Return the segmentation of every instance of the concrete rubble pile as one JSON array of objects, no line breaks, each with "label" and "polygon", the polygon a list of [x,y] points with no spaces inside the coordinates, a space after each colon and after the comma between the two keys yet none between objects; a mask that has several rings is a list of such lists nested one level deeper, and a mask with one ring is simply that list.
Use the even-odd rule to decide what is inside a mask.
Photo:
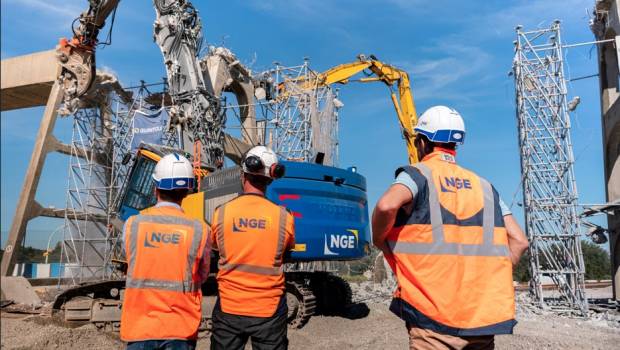
[{"label": "concrete rubble pile", "polygon": [[[393,293],[396,287],[396,283],[391,275],[379,282],[367,281],[355,283],[351,283],[351,287],[353,294],[352,303],[377,303],[389,305],[391,301]],[[516,301],[516,316],[517,320],[526,320],[543,319],[552,322],[556,322],[560,320],[564,317],[573,317],[569,316],[561,316],[549,310],[545,310],[539,307],[527,292],[517,292],[515,297]],[[588,324],[592,326],[600,326],[620,329],[620,313],[614,310],[602,310],[599,308],[594,308],[588,312],[587,318],[575,317],[579,324]]]},{"label": "concrete rubble pile", "polygon": [[352,302],[357,303],[372,302],[389,304],[390,301],[396,286],[396,282],[390,279],[386,279],[379,283],[368,281],[357,283],[351,283],[351,288],[353,292],[353,297]]}]

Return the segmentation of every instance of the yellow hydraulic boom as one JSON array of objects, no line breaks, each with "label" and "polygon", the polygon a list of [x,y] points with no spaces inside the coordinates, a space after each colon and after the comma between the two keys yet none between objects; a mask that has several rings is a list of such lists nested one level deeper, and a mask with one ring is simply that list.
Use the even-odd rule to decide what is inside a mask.
[{"label": "yellow hydraulic boom", "polygon": [[[302,88],[312,88],[316,86],[324,86],[337,83],[342,84],[346,84],[350,82],[375,82],[379,81],[384,83],[388,86],[393,104],[396,111],[403,135],[406,142],[409,160],[410,164],[418,162],[417,152],[413,142],[415,135],[413,128],[417,123],[417,116],[414,101],[411,91],[409,78],[407,73],[400,69],[382,62],[372,55],[368,58],[363,55],[359,55],[357,62],[348,63],[339,65],[319,74],[311,81],[296,78],[296,82],[300,83]],[[367,71],[367,76],[354,80],[350,79],[362,71]],[[397,85],[398,95],[396,93],[394,85]]]}]

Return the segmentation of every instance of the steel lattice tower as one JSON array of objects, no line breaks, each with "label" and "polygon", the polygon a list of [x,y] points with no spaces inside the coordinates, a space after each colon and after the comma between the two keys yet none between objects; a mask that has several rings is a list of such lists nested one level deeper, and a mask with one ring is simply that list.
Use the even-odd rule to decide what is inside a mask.
[{"label": "steel lattice tower", "polygon": [[[563,55],[559,21],[555,21],[550,28],[524,32],[520,26],[516,28],[517,36],[513,69],[515,78],[517,112],[526,230],[530,245],[530,267],[531,271],[530,292],[541,307],[561,311],[570,311],[585,314],[588,308],[584,283],[584,265],[580,241],[580,222],[577,212],[577,191],[573,168],[574,161],[570,131],[571,127],[567,104],[567,92],[563,69]],[[542,284],[551,280],[560,292],[551,298],[552,293],[543,294]]]},{"label": "steel lattice tower", "polygon": [[[283,91],[277,91],[273,103],[268,106],[267,113],[267,119],[273,127],[272,132],[273,137],[272,146],[277,153],[284,159],[299,161],[312,162],[319,151],[325,154],[324,164],[338,166],[338,107],[334,102],[338,95],[330,86],[319,84],[317,80],[318,73],[309,68],[309,63],[306,59],[303,65],[286,67],[278,64],[274,69],[268,72],[276,86],[283,87]],[[298,81],[311,82],[307,86],[300,85]]]}]

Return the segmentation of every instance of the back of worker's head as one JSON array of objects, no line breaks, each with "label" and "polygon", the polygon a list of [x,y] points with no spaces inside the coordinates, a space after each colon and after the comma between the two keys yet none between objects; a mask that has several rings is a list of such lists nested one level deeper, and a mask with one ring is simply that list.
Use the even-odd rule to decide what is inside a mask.
[{"label": "back of worker's head", "polygon": [[425,111],[419,118],[414,130],[417,134],[415,140],[415,144],[421,159],[427,154],[433,151],[434,147],[440,147],[453,150],[459,145],[464,144],[465,132],[465,128],[462,116],[454,109],[444,106],[434,106]]},{"label": "back of worker's head", "polygon": [[194,187],[194,175],[193,168],[188,159],[183,156],[176,153],[172,153],[162,157],[155,167],[152,177],[155,183],[156,192],[158,196],[158,200],[170,201],[171,202],[180,203]]},{"label": "back of worker's head", "polygon": [[263,190],[275,179],[280,178],[284,175],[285,170],[284,165],[279,164],[277,156],[275,152],[269,148],[264,146],[255,146],[248,151],[244,156],[242,163],[242,166],[244,181],[248,181],[256,188]]}]

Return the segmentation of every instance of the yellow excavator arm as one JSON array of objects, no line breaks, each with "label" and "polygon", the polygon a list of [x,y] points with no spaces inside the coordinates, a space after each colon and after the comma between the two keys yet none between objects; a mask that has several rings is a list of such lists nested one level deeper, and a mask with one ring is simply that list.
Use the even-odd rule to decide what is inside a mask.
[{"label": "yellow excavator arm", "polygon": [[[342,64],[329,69],[324,72],[320,73],[311,81],[300,79],[295,80],[304,88],[311,88],[315,86],[325,86],[337,83],[342,84],[346,84],[350,82],[382,82],[386,84],[390,90],[390,94],[401,128],[407,147],[409,162],[411,164],[418,162],[417,152],[413,142],[415,135],[413,128],[417,123],[417,116],[408,75],[405,71],[382,62],[372,55],[368,58],[360,54],[357,62]],[[365,70],[367,76],[354,80],[350,80],[355,76]],[[395,85],[397,85],[398,92],[396,92]]]}]

